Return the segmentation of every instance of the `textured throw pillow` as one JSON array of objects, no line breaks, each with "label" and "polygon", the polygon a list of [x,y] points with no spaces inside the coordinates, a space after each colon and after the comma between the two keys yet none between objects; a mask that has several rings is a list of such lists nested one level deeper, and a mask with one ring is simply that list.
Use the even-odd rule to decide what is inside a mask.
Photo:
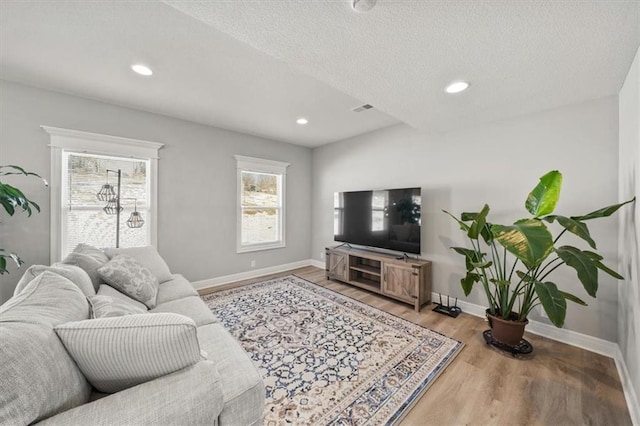
[{"label": "textured throw pillow", "polygon": [[96,293],[90,277],[82,268],[70,264],[56,263],[50,266],[42,265],[32,265],[27,269],[16,286],[14,292],[14,296],[20,293],[28,283],[32,281],[37,276],[46,271],[53,272],[66,278],[73,282],[87,297],[95,295]]},{"label": "textured throw pillow", "polygon": [[124,294],[107,284],[102,284],[98,290],[97,295],[102,296],[108,296],[114,299],[124,303],[128,305],[132,305],[135,309],[137,307],[145,312],[149,311],[148,310],[147,306],[140,302]]},{"label": "textured throw pillow", "polygon": [[99,276],[108,284],[136,300],[141,302],[151,309],[156,306],[156,301],[159,285],[157,278],[144,266],[133,258],[125,255],[116,255],[108,262],[97,270]]},{"label": "textured throw pillow", "polygon": [[95,319],[99,318],[114,317],[136,314],[143,314],[147,312],[146,310],[109,296],[99,295],[88,297],[92,312],[91,317]]},{"label": "textured throw pillow", "polygon": [[143,314],[109,318],[96,319],[67,323],[54,328],[67,350],[87,379],[97,390],[107,393],[113,393],[177,371],[199,362],[201,358],[196,325],[190,318],[176,314]]},{"label": "textured throw pillow", "polygon": [[112,258],[120,253],[131,257],[135,259],[151,271],[158,280],[160,284],[173,278],[168,266],[154,246],[142,246],[140,247],[118,248],[110,248],[105,250],[106,255]]}]

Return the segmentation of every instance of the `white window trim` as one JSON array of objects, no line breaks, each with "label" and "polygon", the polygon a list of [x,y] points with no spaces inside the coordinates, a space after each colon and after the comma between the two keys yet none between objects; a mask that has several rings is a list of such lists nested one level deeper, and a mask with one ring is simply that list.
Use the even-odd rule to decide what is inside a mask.
[{"label": "white window trim", "polygon": [[[286,246],[286,181],[286,171],[290,163],[236,155],[234,157],[237,163],[237,187],[236,191],[237,197],[237,224],[236,228],[237,238],[236,237],[237,244],[236,253],[242,253],[281,248]],[[281,230],[281,240],[276,242],[245,245],[242,244],[242,211],[241,198],[242,182],[241,175],[242,171],[249,171],[263,173],[282,174],[281,191],[281,210],[279,226]]]},{"label": "white window trim", "polygon": [[159,150],[165,145],[161,143],[148,141],[60,128],[42,125],[41,128],[49,134],[51,151],[50,202],[51,209],[50,218],[50,259],[51,263],[60,261],[62,256],[62,231],[63,227],[61,211],[62,207],[62,192],[61,183],[63,167],[62,160],[62,151],[71,151],[120,157],[127,157],[150,161],[150,171],[149,169],[151,202],[150,206],[151,216],[144,226],[149,226],[151,245],[157,248],[158,212],[158,186],[157,188]]}]

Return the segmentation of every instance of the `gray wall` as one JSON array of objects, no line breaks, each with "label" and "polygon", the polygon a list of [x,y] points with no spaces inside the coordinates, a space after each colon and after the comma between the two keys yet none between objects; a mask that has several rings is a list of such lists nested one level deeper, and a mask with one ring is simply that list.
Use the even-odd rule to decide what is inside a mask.
[{"label": "gray wall", "polygon": [[[194,281],[212,278],[250,270],[250,261],[256,259],[256,269],[310,259],[310,182],[311,149],[207,126],[4,81],[0,81],[0,164],[18,164],[47,178],[50,173],[50,153],[48,147],[49,136],[38,126],[44,125],[161,142],[166,146],[160,151],[159,172],[159,215],[158,248],[172,270]],[[289,163],[287,182],[286,248],[242,254],[236,254],[236,164],[234,154],[270,159]],[[43,212],[30,218],[1,216],[0,245],[20,254],[28,264],[49,264],[49,192],[33,179],[11,179],[13,183],[41,205]],[[7,300],[23,271],[12,267],[11,272],[0,277],[0,301]]]},{"label": "gray wall", "polygon": [[[620,256],[619,269],[626,279],[619,286],[619,307],[618,328],[619,344],[636,394],[636,398],[640,398],[640,239],[640,209],[637,202],[633,209],[625,209],[621,215],[619,234]],[[640,198],[640,48],[619,95],[620,155],[619,171],[620,177],[620,201],[636,196]],[[637,407],[640,407],[640,400],[636,400]]]},{"label": "gray wall", "polygon": [[[312,254],[318,260],[324,247],[333,244],[333,193],[337,191],[416,186],[423,188],[422,256],[433,261],[433,277],[434,291],[463,297],[459,282],[465,269],[462,259],[447,247],[466,243],[456,224],[442,212],[442,208],[457,214],[463,211],[478,211],[486,201],[491,207],[492,221],[503,223],[527,216],[524,204],[527,195],[543,174],[556,168],[564,174],[563,192],[556,210],[558,214],[577,215],[617,202],[618,174],[618,134],[617,98],[611,97],[441,135],[425,134],[402,124],[315,149],[313,153]],[[602,276],[597,300],[591,299],[582,288],[574,273],[568,272],[554,275],[560,287],[588,299],[589,307],[570,306],[565,328],[616,342],[617,338],[617,286],[614,280]],[[616,267],[618,222],[616,217],[588,224],[607,265]],[[487,305],[483,295],[477,287],[467,300],[480,305]],[[530,317],[546,322],[536,311]]]}]

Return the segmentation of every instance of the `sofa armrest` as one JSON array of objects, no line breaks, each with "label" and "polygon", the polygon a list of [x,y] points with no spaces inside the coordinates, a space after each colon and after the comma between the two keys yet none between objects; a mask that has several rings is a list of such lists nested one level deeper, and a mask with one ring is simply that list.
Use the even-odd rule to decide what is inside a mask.
[{"label": "sofa armrest", "polygon": [[125,424],[148,425],[210,425],[217,424],[218,417],[223,407],[223,399],[220,384],[220,377],[214,364],[209,361],[202,361],[182,370],[110,395],[94,401],[58,414],[42,421],[37,425],[116,425]]}]

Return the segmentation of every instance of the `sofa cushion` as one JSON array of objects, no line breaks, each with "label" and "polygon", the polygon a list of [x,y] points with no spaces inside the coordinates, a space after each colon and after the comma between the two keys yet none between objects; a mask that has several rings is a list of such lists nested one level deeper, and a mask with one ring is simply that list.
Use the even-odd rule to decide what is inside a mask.
[{"label": "sofa cushion", "polygon": [[132,306],[139,308],[144,311],[148,310],[147,306],[140,302],[124,294],[107,284],[102,284],[99,288],[97,295],[104,296],[108,296]]},{"label": "sofa cushion", "polygon": [[25,286],[23,290],[0,307],[0,424],[28,424],[85,403],[88,399],[91,392],[91,387],[68,354],[53,330],[54,326],[70,321],[86,320],[89,314],[89,306],[85,296],[74,283],[59,275],[46,270]]},{"label": "sofa cushion", "polygon": [[185,279],[182,275],[174,274],[171,280],[164,282],[160,284],[157,299],[157,304],[159,305],[166,302],[190,296],[198,296],[197,292],[193,287],[190,282]]},{"label": "sofa cushion", "polygon": [[74,248],[73,252],[87,255],[93,258],[102,263],[108,262],[109,258],[103,251],[93,246],[84,243],[80,243]]},{"label": "sofa cushion", "polygon": [[45,271],[32,280],[18,295],[11,298],[0,307],[0,323],[9,322],[17,322],[39,324],[52,327],[65,322],[83,320],[89,318],[90,313],[88,303],[85,296],[74,283],[60,275],[49,271]]},{"label": "sofa cushion", "polygon": [[137,314],[143,314],[148,311],[110,296],[96,295],[88,298],[91,308],[91,318],[97,319],[98,318],[114,317]]},{"label": "sofa cushion", "polygon": [[203,302],[198,296],[191,296],[179,299],[160,304],[155,308],[149,311],[153,313],[172,312],[186,316],[190,318],[199,326],[219,322],[216,317]]},{"label": "sofa cushion", "polygon": [[22,291],[26,285],[38,275],[46,271],[53,272],[66,278],[73,282],[86,296],[92,296],[96,294],[96,290],[94,288],[90,277],[82,268],[70,264],[56,263],[50,266],[42,265],[32,265],[27,269],[19,281],[14,291],[14,295],[16,295]]},{"label": "sofa cushion", "polygon": [[26,425],[86,403],[89,399],[91,387],[66,351],[52,328],[40,325],[14,322],[0,322],[0,425]]},{"label": "sofa cushion", "polygon": [[108,262],[98,269],[99,276],[106,282],[113,287],[138,301],[142,302],[150,309],[155,307],[159,283],[157,279],[148,269],[135,259],[129,256],[120,254],[115,256]]},{"label": "sofa cushion", "polygon": [[198,336],[202,349],[207,352],[209,360],[214,362],[221,376],[221,384],[223,395],[224,407],[219,417],[220,424],[240,424],[245,425],[260,424],[263,414],[265,395],[264,383],[257,369],[242,347],[220,324],[210,324],[198,328]]},{"label": "sofa cushion", "polygon": [[97,290],[102,281],[97,274],[97,269],[109,261],[109,257],[99,249],[95,247],[81,243],[75,247],[74,251],[65,258],[62,263],[71,264],[80,267],[85,270],[91,279],[95,290]]},{"label": "sofa cushion", "polygon": [[140,247],[114,248],[105,249],[105,254],[111,258],[119,254],[124,254],[134,258],[151,271],[160,283],[170,280],[173,278],[168,266],[154,246],[141,246]]},{"label": "sofa cushion", "polygon": [[67,350],[87,379],[95,388],[102,392],[113,393],[165,375],[197,363],[201,359],[195,323],[189,318],[175,314],[140,314],[73,322],[54,327],[56,332],[64,344]]}]

